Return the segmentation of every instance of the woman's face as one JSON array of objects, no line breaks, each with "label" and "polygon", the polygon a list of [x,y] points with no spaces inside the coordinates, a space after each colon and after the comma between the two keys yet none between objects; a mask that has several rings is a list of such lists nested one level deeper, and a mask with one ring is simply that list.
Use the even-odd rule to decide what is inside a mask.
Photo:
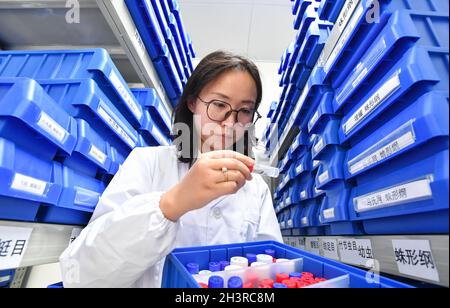
[{"label": "woman's face", "polygon": [[[201,151],[204,152],[215,150],[221,150],[229,148],[243,137],[246,129],[245,124],[251,124],[253,119],[252,114],[256,107],[257,93],[256,83],[252,77],[248,72],[237,70],[231,70],[222,74],[214,81],[210,83],[202,90],[197,99],[189,103],[189,108],[194,115],[195,128],[201,137]],[[237,112],[232,112],[230,116],[224,120],[220,120],[220,115],[225,114],[230,107],[234,110],[240,110],[239,117]],[[208,102],[212,102],[208,110]]]}]

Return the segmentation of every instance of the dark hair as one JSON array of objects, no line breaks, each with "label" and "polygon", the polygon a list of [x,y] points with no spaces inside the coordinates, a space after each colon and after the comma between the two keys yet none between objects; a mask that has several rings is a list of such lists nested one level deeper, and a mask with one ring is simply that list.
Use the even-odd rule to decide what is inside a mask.
[{"label": "dark hair", "polygon": [[[206,56],[198,65],[189,79],[185,87],[179,102],[174,111],[174,123],[185,123],[190,129],[190,140],[191,144],[189,154],[182,150],[182,143],[178,144],[179,158],[180,162],[193,164],[194,158],[198,151],[195,140],[198,136],[194,126],[193,115],[188,106],[189,102],[197,98],[200,93],[209,83],[214,81],[222,74],[231,70],[238,70],[247,72],[251,75],[255,82],[257,90],[257,96],[255,108],[258,108],[262,99],[262,83],[258,69],[254,63],[248,59],[225,51],[216,51]],[[248,144],[254,140],[254,127],[252,127],[244,133],[244,155],[251,155],[251,149]],[[176,131],[175,126],[173,132],[175,138],[181,137],[182,131]],[[232,150],[236,150],[234,145]]]}]

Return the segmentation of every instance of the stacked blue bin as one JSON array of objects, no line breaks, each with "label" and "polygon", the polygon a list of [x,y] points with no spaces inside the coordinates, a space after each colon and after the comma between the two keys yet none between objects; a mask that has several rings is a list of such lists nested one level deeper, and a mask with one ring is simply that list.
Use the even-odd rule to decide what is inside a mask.
[{"label": "stacked blue bin", "polygon": [[145,1],[125,0],[126,4],[137,27],[144,44],[152,61],[169,98],[173,106],[177,104],[186,83],[193,71],[193,67],[192,60],[195,56],[191,38],[185,31],[178,4],[176,0],[172,0],[156,1],[158,0]]},{"label": "stacked blue bin", "polygon": [[84,225],[88,222],[106,186],[134,147],[167,144],[167,135],[157,132],[149,110],[135,98],[104,49],[46,51],[0,51],[0,171],[7,180],[1,185],[0,219]]},{"label": "stacked blue bin", "polygon": [[[375,23],[367,19],[372,1],[353,2],[342,9],[340,23],[345,25],[345,14],[348,22],[332,48],[324,49],[306,84],[305,89],[291,115],[296,120],[295,124],[304,132],[304,119],[308,120],[307,131],[315,139],[311,148],[311,158],[317,167],[315,176],[314,191],[322,194],[322,199],[316,200],[319,206],[318,224],[321,228],[316,231],[332,235],[383,234],[448,234],[448,140],[449,132],[448,101],[448,23],[449,15],[448,2],[439,0],[406,2],[385,0],[380,2],[380,19]],[[338,1],[322,1],[319,7],[319,15],[333,22],[332,3],[341,6]],[[305,207],[303,221],[317,223],[312,202]]]}]

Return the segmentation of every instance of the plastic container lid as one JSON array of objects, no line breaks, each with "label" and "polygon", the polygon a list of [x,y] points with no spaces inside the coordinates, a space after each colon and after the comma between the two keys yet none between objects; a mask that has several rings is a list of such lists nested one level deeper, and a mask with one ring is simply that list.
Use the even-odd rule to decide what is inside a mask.
[{"label": "plastic container lid", "polygon": [[197,284],[199,284],[201,288],[208,288],[208,285],[204,283],[200,282]]},{"label": "plastic container lid", "polygon": [[224,271],[229,271],[242,270],[242,267],[237,265],[229,265],[225,267]]},{"label": "plastic container lid", "polygon": [[273,287],[274,281],[271,279],[263,279],[260,283],[260,285],[267,285],[271,287]]},{"label": "plastic container lid", "polygon": [[273,288],[288,288],[285,284],[281,283],[274,283]]},{"label": "plastic container lid", "polygon": [[229,278],[228,283],[228,288],[236,289],[239,288],[243,288],[243,282],[241,278],[236,276],[232,276],[234,277]]},{"label": "plastic container lid", "polygon": [[200,270],[198,274],[201,275],[208,275],[212,274],[212,271],[208,270],[202,270],[201,272]]},{"label": "plastic container lid", "polygon": [[248,263],[251,264],[257,261],[256,254],[247,253],[246,255],[245,255],[248,260]]},{"label": "plastic container lid", "polygon": [[199,272],[199,264],[195,263],[188,263],[186,266],[186,268],[190,274],[198,274]]},{"label": "plastic container lid", "polygon": [[276,276],[276,281],[277,283],[281,283],[282,281],[287,280],[289,279],[289,275],[285,273],[277,273]]},{"label": "plastic container lid", "polygon": [[276,263],[280,263],[289,261],[291,260],[280,258],[282,259],[276,259]]},{"label": "plastic container lid", "polygon": [[234,265],[242,267],[248,267],[249,262],[247,258],[236,256],[237,257],[232,257],[230,260],[230,265]]},{"label": "plastic container lid", "polygon": [[269,255],[265,254],[258,254],[257,257],[257,262],[261,262],[266,264],[270,264],[273,263],[273,257]]},{"label": "plastic container lid", "polygon": [[250,289],[254,287],[254,284],[251,282],[247,282],[249,283],[245,283],[243,286],[244,289]]},{"label": "plastic container lid", "polygon": [[289,288],[294,289],[292,288],[297,288],[297,282],[289,279],[288,280],[284,280],[283,279],[282,284],[284,284]]},{"label": "plastic container lid", "polygon": [[224,286],[224,279],[222,277],[218,276],[211,276],[208,280],[208,288],[223,288]]},{"label": "plastic container lid", "polygon": [[221,261],[219,262],[220,266],[220,270],[223,271],[226,267],[230,265],[230,262],[226,261]]},{"label": "plastic container lid", "polygon": [[302,273],[296,272],[291,272],[289,275],[290,278],[302,278]]},{"label": "plastic container lid", "polygon": [[216,272],[221,271],[221,264],[218,262],[210,262],[209,265],[209,270],[212,272]]},{"label": "plastic container lid", "polygon": [[260,262],[253,262],[251,265],[251,267],[262,266],[262,265],[266,265],[268,263]]}]

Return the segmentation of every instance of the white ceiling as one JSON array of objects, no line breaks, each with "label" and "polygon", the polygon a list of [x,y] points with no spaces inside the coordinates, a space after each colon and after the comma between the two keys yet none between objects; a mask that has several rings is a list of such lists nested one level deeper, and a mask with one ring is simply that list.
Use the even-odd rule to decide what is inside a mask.
[{"label": "white ceiling", "polygon": [[201,58],[209,53],[219,49],[225,49],[248,57],[256,61],[273,62],[279,62],[282,54],[294,37],[293,22],[294,18],[291,12],[292,5],[290,0],[178,0],[187,32],[191,35],[197,56]]}]

